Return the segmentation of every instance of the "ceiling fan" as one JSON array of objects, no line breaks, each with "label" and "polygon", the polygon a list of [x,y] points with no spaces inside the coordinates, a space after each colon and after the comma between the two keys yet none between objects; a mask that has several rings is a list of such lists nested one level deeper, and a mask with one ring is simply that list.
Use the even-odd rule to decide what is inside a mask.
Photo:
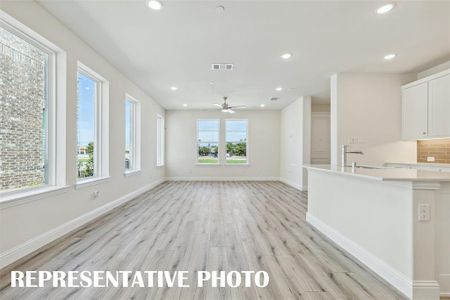
[{"label": "ceiling fan", "polygon": [[233,109],[247,108],[246,107],[245,105],[229,106],[229,104],[227,102],[227,97],[223,97],[224,101],[224,103],[222,104],[215,103],[214,105],[220,108],[222,112],[227,113],[234,114],[235,112]]}]

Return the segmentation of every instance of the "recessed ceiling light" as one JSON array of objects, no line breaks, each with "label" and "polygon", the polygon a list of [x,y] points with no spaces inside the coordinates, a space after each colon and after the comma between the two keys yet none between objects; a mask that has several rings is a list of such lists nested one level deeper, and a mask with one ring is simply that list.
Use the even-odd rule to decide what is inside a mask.
[{"label": "recessed ceiling light", "polygon": [[261,108],[265,107],[265,104],[260,104],[260,107],[263,107]]},{"label": "recessed ceiling light", "polygon": [[160,10],[162,7],[162,3],[160,1],[154,0],[149,0],[148,3],[149,8],[153,9],[154,10]]},{"label": "recessed ceiling light", "polygon": [[285,53],[281,55],[281,58],[285,60],[287,60],[291,58],[292,57],[292,53]]},{"label": "recessed ceiling light", "polygon": [[188,105],[187,104],[183,104],[183,107],[187,107]]},{"label": "recessed ceiling light", "polygon": [[384,56],[384,59],[387,60],[391,60],[395,58],[396,56],[396,54],[388,54]]},{"label": "recessed ceiling light", "polygon": [[276,87],[275,90],[278,91],[282,91],[283,88],[281,87]]},{"label": "recessed ceiling light", "polygon": [[170,89],[173,91],[179,90],[178,89],[178,87],[174,86],[173,85]]},{"label": "recessed ceiling light", "polygon": [[386,4],[378,8],[376,12],[379,14],[384,14],[392,10],[395,6],[395,4],[393,3],[390,3]]}]

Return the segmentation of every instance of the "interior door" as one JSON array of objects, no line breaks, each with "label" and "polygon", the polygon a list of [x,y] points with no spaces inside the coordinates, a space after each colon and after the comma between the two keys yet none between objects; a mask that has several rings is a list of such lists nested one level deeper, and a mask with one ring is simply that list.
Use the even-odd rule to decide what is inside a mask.
[{"label": "interior door", "polygon": [[312,112],[311,117],[311,164],[330,164],[330,113],[326,112]]}]

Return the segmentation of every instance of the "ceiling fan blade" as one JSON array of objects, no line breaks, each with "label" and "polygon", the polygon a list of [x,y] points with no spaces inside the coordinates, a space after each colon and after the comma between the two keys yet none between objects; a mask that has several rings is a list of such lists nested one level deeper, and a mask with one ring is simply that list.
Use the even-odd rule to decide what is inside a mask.
[{"label": "ceiling fan blade", "polygon": [[228,113],[233,114],[236,112],[230,109],[228,109]]},{"label": "ceiling fan blade", "polygon": [[247,106],[245,105],[238,105],[236,106],[231,106],[230,108],[236,109],[247,108]]},{"label": "ceiling fan blade", "polygon": [[222,108],[222,105],[221,105],[217,103],[212,104],[218,107]]}]

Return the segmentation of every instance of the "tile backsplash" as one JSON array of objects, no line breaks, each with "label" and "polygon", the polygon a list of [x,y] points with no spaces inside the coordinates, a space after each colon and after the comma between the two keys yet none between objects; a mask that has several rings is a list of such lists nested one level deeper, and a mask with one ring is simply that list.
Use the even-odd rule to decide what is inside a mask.
[{"label": "tile backsplash", "polygon": [[[417,161],[423,163],[446,163],[450,164],[450,139],[436,139],[430,140],[417,141]],[[435,161],[430,161],[426,159],[430,157],[434,157]]]}]

